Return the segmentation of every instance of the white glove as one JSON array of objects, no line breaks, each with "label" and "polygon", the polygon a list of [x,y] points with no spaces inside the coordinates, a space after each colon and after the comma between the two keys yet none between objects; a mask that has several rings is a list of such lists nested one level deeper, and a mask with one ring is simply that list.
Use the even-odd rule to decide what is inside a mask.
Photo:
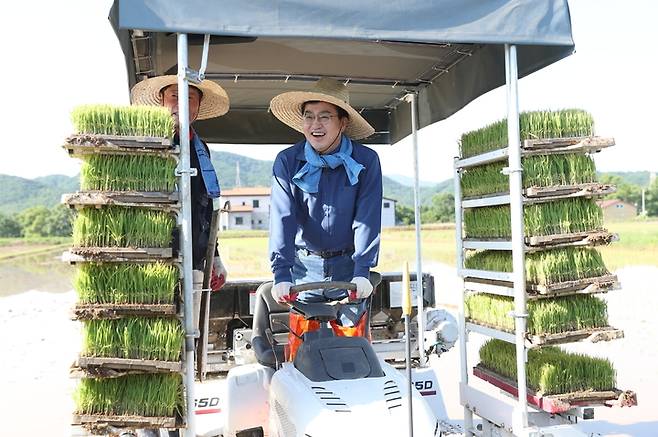
[{"label": "white glove", "polygon": [[216,276],[220,276],[222,275],[224,276],[224,280],[227,281],[228,274],[227,270],[222,261],[219,254],[218,254],[214,256],[213,262],[213,266]]},{"label": "white glove", "polygon": [[290,292],[290,289],[294,284],[290,282],[282,282],[274,284],[271,290],[271,293],[274,300],[281,303],[284,302],[284,297],[288,296]]},{"label": "white glove", "polygon": [[350,282],[354,283],[357,287],[356,294],[356,299],[362,299],[366,298],[371,295],[372,291],[373,291],[373,287],[371,283],[368,278],[362,277],[354,277]]}]

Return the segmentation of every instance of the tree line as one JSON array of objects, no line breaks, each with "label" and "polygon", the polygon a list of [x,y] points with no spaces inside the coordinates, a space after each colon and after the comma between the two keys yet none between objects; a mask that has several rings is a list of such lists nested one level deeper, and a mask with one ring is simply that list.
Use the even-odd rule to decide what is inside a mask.
[{"label": "tree line", "polygon": [[[51,208],[43,206],[35,206],[13,215],[0,213],[0,237],[65,237],[71,235],[73,211],[64,205],[59,205]],[[454,222],[454,195],[445,191],[433,195],[429,204],[421,206],[421,223],[427,223]],[[641,212],[642,186],[627,182],[618,175],[602,175],[600,182],[613,184],[617,187],[617,191],[607,197],[621,200],[636,205],[639,214]],[[645,199],[646,215],[652,217],[658,217],[658,179],[655,179],[645,191]],[[414,223],[414,211],[412,207],[396,203],[395,212],[396,224],[409,225]]]},{"label": "tree line", "polygon": [[43,206],[35,206],[13,215],[8,215],[0,213],[0,237],[24,237],[28,238],[41,237],[66,237],[71,235],[72,231],[72,223],[73,213],[71,209],[64,205],[58,205],[51,208]]}]

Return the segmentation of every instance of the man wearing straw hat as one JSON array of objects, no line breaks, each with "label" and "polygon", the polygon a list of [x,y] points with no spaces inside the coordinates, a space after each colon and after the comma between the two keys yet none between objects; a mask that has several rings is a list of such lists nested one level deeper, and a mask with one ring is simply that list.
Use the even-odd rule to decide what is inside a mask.
[{"label": "man wearing straw hat", "polygon": [[[312,91],[287,92],[274,97],[270,104],[271,112],[283,123],[304,134],[305,139],[279,153],[274,162],[270,218],[270,256],[274,279],[272,294],[275,300],[281,301],[288,295],[292,284],[330,280],[354,282],[357,286],[356,297],[363,300],[372,293],[373,287],[369,280],[369,270],[377,264],[380,240],[382,189],[382,175],[378,155],[371,149],[355,141],[370,136],[375,130],[349,103],[347,87],[338,81],[325,78],[317,82]],[[345,297],[345,290],[316,290],[299,294],[298,299],[306,302]],[[364,305],[348,305],[340,316],[342,326],[356,326],[365,310]]]},{"label": "man wearing straw hat", "polygon": [[[191,178],[192,245],[194,277],[194,282],[202,282],[206,251],[209,243],[210,227],[212,212],[212,198],[219,198],[220,192],[218,180],[212,164],[208,147],[190,127],[190,165],[197,170],[197,177]],[[178,114],[178,94],[177,75],[166,75],[146,79],[136,84],[131,91],[132,104],[143,105],[164,106],[170,111],[175,121],[175,135],[174,142],[178,142],[179,121]],[[189,86],[189,124],[197,120],[207,119],[221,116],[227,113],[229,108],[229,99],[227,93],[214,81],[204,80],[200,83]],[[216,249],[213,261],[212,277],[210,285],[213,290],[218,290],[225,284],[227,272]]]}]

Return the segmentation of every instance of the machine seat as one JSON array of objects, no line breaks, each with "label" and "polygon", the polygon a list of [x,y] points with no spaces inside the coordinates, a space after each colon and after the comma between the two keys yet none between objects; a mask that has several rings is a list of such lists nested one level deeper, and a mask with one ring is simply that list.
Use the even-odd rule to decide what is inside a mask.
[{"label": "machine seat", "polygon": [[[265,366],[276,368],[277,362],[282,363],[285,359],[284,348],[287,343],[289,316],[289,309],[287,305],[282,305],[275,301],[271,295],[272,281],[261,283],[256,292],[256,299],[254,312],[252,338],[252,346],[258,362]],[[274,341],[274,345],[270,341],[270,337]]]}]

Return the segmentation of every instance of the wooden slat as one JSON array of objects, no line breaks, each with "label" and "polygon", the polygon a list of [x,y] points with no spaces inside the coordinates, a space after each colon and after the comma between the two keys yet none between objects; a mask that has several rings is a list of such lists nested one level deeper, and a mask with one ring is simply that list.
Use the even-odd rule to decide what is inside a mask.
[{"label": "wooden slat", "polygon": [[[551,345],[563,344],[584,341],[588,341],[594,343],[601,341],[610,341],[624,337],[624,331],[609,326],[606,327],[592,328],[552,334],[532,334],[526,333],[526,346],[530,348]],[[514,330],[508,330],[488,324],[479,320],[470,317],[466,319],[466,322],[499,332],[505,336],[508,334],[514,334]]]},{"label": "wooden slat", "polygon": [[580,341],[587,341],[593,343],[601,341],[608,341],[623,338],[625,333],[621,330],[609,326],[598,328],[577,330],[563,333],[553,334],[527,335],[528,342],[533,346],[538,346],[552,344],[557,344],[570,343]]},{"label": "wooden slat", "polygon": [[[538,186],[529,187],[524,189],[522,200],[524,204],[541,203],[563,199],[601,196],[613,193],[617,190],[613,185],[597,183],[585,183],[585,184],[551,186],[542,187]],[[482,207],[509,204],[509,192],[500,192],[477,196],[463,197],[463,208]]]},{"label": "wooden slat", "polygon": [[529,284],[528,288],[530,292],[549,297],[561,295],[578,294],[590,294],[602,292],[606,292],[613,289],[619,288],[619,283],[616,275],[609,274],[604,276],[583,279],[552,284],[543,285]]},{"label": "wooden slat", "polygon": [[596,152],[616,144],[614,138],[608,138],[592,136],[590,137],[575,137],[525,140],[520,144],[525,156],[530,152],[555,153],[573,153],[578,152],[585,153]]},{"label": "wooden slat", "polygon": [[79,262],[98,262],[102,261],[111,262],[123,262],[128,261],[137,262],[141,261],[144,262],[164,260],[171,260],[173,256],[173,252],[171,248],[136,248],[114,247],[72,247],[68,252],[64,252],[62,256],[63,261],[72,263]]},{"label": "wooden slat", "polygon": [[584,184],[550,186],[542,187],[537,186],[529,187],[524,189],[524,196],[530,199],[539,198],[549,198],[552,200],[561,198],[606,195],[615,192],[616,188],[612,184],[592,183],[583,183]]},{"label": "wooden slat", "polygon": [[[621,287],[616,275],[609,274],[602,276],[551,284],[526,284],[527,299],[537,299],[557,297],[580,294],[587,294],[604,293]],[[510,282],[473,277],[468,277],[464,279],[469,283],[469,289],[478,292],[477,284],[491,285],[503,287],[511,287],[514,285]]]},{"label": "wooden slat", "polygon": [[171,157],[176,158],[180,153],[180,149],[177,145],[172,146],[170,139],[161,138],[120,136],[94,135],[80,134],[69,136],[65,141],[63,146],[71,156],[80,156],[100,154],[107,155],[143,155],[147,154],[152,156]]},{"label": "wooden slat", "polygon": [[182,372],[182,363],[179,361],[171,361],[149,360],[103,357],[79,357],[72,367],[90,371],[97,376],[103,373],[103,369],[112,370],[123,370],[145,372],[170,372],[177,373]]},{"label": "wooden slat", "polygon": [[128,316],[158,316],[156,317],[166,316],[175,317],[177,314],[176,306],[172,304],[81,304],[77,304],[73,310],[73,320],[96,319],[116,319]]},{"label": "wooden slat", "polygon": [[144,149],[165,150],[173,148],[171,139],[162,137],[130,136],[95,134],[74,134],[67,137],[65,141],[65,145],[92,147],[99,147],[103,146],[132,149]]},{"label": "wooden slat", "polygon": [[127,191],[77,191],[79,192],[62,195],[61,202],[70,206],[101,206],[110,205],[132,207],[144,207],[154,209],[173,209],[178,207],[178,203],[179,197],[177,192],[149,192]]},{"label": "wooden slat", "polygon": [[[575,153],[588,153],[597,152],[605,148],[613,146],[615,142],[614,138],[593,137],[575,137],[544,139],[524,140],[521,144],[521,156]],[[501,145],[501,148],[489,151],[481,154],[461,159],[455,163],[455,168],[468,168],[486,164],[492,162],[507,160],[509,154],[508,147]]]},{"label": "wooden slat", "polygon": [[[529,404],[547,412],[553,414],[565,412],[575,407],[601,405],[614,406],[612,405],[625,406],[633,406],[637,405],[637,400],[635,392],[629,391],[623,391],[616,389],[609,391],[599,391],[601,392],[590,391],[560,394],[561,395],[545,395],[534,392],[528,387],[527,396],[527,400]],[[518,398],[518,388],[515,382],[485,368],[478,364],[473,370],[473,375],[484,380]]]},{"label": "wooden slat", "polygon": [[605,230],[598,230],[596,231],[582,232],[559,234],[540,236],[533,236],[525,237],[526,244],[531,247],[553,247],[569,245],[599,245],[608,244],[614,241],[618,240],[618,235],[610,233]]},{"label": "wooden slat", "polygon": [[[602,230],[595,231],[537,236],[526,236],[524,240],[526,252],[532,252],[552,248],[606,245],[619,239],[618,235]],[[501,238],[482,238],[469,236],[463,239],[463,244],[465,249],[511,250],[511,239]]]},{"label": "wooden slat", "polygon": [[79,425],[96,430],[101,430],[110,426],[118,428],[167,428],[169,429],[180,428],[184,426],[182,420],[172,417],[156,417],[134,416],[117,416],[99,415],[73,414],[72,425]]}]

